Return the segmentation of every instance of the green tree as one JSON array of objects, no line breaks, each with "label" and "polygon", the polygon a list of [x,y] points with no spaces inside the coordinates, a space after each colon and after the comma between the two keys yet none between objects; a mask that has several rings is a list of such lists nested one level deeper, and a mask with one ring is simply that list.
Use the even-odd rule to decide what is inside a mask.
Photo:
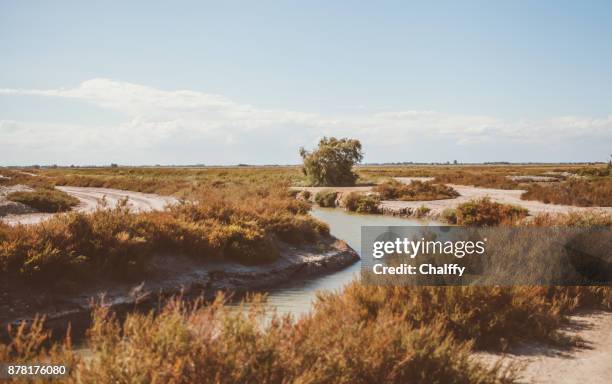
[{"label": "green tree", "polygon": [[318,148],[310,152],[306,151],[304,148],[300,148],[300,154],[303,159],[304,164],[302,169],[311,185],[320,186],[341,186],[354,185],[357,178],[356,174],[352,172],[352,167],[363,159],[363,154],[361,144],[359,140],[346,138],[338,139],[334,137],[324,137],[319,141]]}]

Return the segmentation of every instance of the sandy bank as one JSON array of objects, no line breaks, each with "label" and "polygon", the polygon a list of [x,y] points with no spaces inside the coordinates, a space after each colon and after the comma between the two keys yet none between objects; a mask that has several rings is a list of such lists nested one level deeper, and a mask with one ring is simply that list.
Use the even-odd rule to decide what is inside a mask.
[{"label": "sandy bank", "polygon": [[[505,363],[516,363],[523,367],[520,374],[521,382],[528,383],[554,383],[561,384],[580,383],[599,384],[610,383],[612,376],[612,312],[594,312],[571,316],[569,325],[562,331],[569,336],[579,336],[582,340],[585,346],[571,350],[564,350],[538,345],[525,345],[517,348],[504,356]],[[477,358],[488,364],[492,364],[499,359],[500,355],[483,353],[477,354]]]}]

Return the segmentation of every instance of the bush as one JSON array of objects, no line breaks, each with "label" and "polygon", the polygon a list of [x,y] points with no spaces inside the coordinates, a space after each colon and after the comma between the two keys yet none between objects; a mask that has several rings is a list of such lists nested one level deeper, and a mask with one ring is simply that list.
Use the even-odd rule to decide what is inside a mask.
[{"label": "bush", "polygon": [[354,164],[361,162],[363,155],[361,148],[361,143],[357,140],[344,138],[340,139],[323,137],[319,142],[317,149],[310,152],[301,147],[300,154],[303,159],[304,165],[302,169],[310,184],[316,186],[341,186],[354,185],[357,178],[356,174],[351,171]]},{"label": "bush", "polygon": [[380,200],[377,196],[369,194],[363,194],[356,192],[350,192],[352,193],[345,194],[342,199],[343,206],[349,211],[360,213],[379,213],[379,208]]},{"label": "bush", "polygon": [[309,201],[311,197],[312,196],[310,191],[306,190],[302,190],[304,191],[300,191],[296,194],[296,198],[300,200],[307,201]]},{"label": "bush", "polygon": [[415,216],[419,218],[425,217],[431,210],[431,209],[423,205],[420,206],[420,207],[415,210]]},{"label": "bush", "polygon": [[527,216],[528,212],[525,208],[512,205],[496,203],[492,201],[487,197],[476,200],[472,200],[461,204],[456,208],[456,223],[460,225],[465,225],[488,226],[515,222]]},{"label": "bush", "polygon": [[76,198],[62,191],[51,188],[39,188],[34,191],[30,191],[14,192],[7,195],[7,199],[27,205],[41,212],[46,212],[51,213],[68,211],[73,207],[79,204],[79,200]]},{"label": "bush", "polygon": [[423,182],[415,180],[408,184],[402,183],[396,180],[391,180],[382,183],[373,188],[373,191],[377,192],[382,200],[399,200],[408,201],[431,200],[448,199],[457,197],[460,194],[452,188],[448,186],[431,182]]},{"label": "bush", "polygon": [[451,224],[456,224],[457,222],[457,213],[456,209],[448,208],[447,208],[443,210],[442,214],[442,218],[447,222]]},{"label": "bush", "polygon": [[527,191],[520,196],[525,200],[537,200],[546,203],[560,204],[580,206],[612,206],[612,178],[607,179],[593,180],[592,181],[586,180],[573,179],[559,184],[545,186],[536,184],[529,187]]},{"label": "bush", "polygon": [[576,172],[578,175],[596,177],[603,177],[612,176],[612,161],[611,161],[604,167],[589,167],[581,169]]},{"label": "bush", "polygon": [[336,207],[337,192],[333,190],[322,190],[318,192],[317,192],[314,199],[317,204],[322,207]]},{"label": "bush", "polygon": [[365,384],[377,382],[392,383],[514,383],[513,371],[504,369],[498,364],[488,368],[471,357],[471,344],[458,341],[446,333],[438,320],[417,328],[391,312],[381,311],[374,320],[366,318],[346,305],[314,311],[296,321],[276,316],[264,324],[258,320],[265,312],[256,299],[247,310],[229,310],[219,299],[207,307],[190,307],[179,301],[172,302],[157,314],[129,314],[122,323],[103,307],[95,309],[88,341],[91,357],[86,359],[72,349],[70,343],[56,344],[49,350],[44,344],[49,336],[38,325],[28,332],[23,326],[15,333],[12,344],[0,345],[0,360],[20,363],[52,361],[70,365],[70,373],[62,382],[92,382],[215,383],[338,383]]}]

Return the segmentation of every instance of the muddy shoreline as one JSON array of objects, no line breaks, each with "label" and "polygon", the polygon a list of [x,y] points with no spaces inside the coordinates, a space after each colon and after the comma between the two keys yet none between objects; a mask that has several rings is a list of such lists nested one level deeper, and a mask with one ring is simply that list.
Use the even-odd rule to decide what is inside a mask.
[{"label": "muddy shoreline", "polygon": [[0,315],[1,339],[8,339],[7,325],[14,326],[22,322],[31,323],[37,314],[45,316],[45,328],[51,330],[54,337],[63,337],[70,325],[72,338],[80,339],[91,323],[91,306],[92,300],[109,307],[117,316],[122,317],[131,312],[156,309],[170,298],[179,295],[186,299],[213,299],[219,291],[236,300],[248,292],[262,291],[284,283],[293,278],[331,273],[344,268],[358,261],[359,255],[343,241],[330,236],[322,239],[317,244],[298,247],[279,242],[280,258],[273,263],[254,266],[225,262],[202,262],[186,256],[174,255],[158,255],[153,258],[150,269],[141,280],[126,282],[115,282],[101,279],[90,283],[87,287],[71,292],[50,292],[43,288],[36,289],[27,284],[5,281],[0,288]]}]

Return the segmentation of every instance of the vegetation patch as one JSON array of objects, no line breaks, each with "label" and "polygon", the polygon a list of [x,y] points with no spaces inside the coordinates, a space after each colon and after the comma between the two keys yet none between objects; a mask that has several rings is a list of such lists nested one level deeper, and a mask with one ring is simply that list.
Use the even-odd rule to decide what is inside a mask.
[{"label": "vegetation patch", "polygon": [[525,200],[537,200],[546,203],[580,206],[612,206],[612,178],[603,178],[601,179],[591,180],[571,179],[562,183],[551,185],[531,185],[526,192],[521,195],[521,198]]},{"label": "vegetation patch", "polygon": [[364,194],[356,192],[350,192],[352,193],[345,194],[342,199],[342,204],[348,211],[360,213],[379,213],[380,209],[379,210],[380,199],[378,196],[371,194]]},{"label": "vegetation patch", "polygon": [[62,191],[52,188],[39,188],[33,191],[24,191],[14,192],[7,195],[7,199],[16,202],[24,204],[41,212],[46,212],[51,213],[68,211],[73,207],[79,204],[79,200],[76,198]]},{"label": "vegetation patch", "polygon": [[612,161],[610,161],[607,165],[606,167],[587,167],[580,169],[576,172],[578,175],[587,176],[594,177],[592,176],[599,177],[605,177],[612,176]]},{"label": "vegetation patch", "polygon": [[425,182],[415,180],[408,184],[400,182],[396,180],[390,180],[380,184],[373,188],[373,191],[377,192],[382,200],[396,200],[409,201],[432,200],[448,199],[458,197],[459,193],[451,187],[441,184],[437,184],[431,181]]},{"label": "vegetation patch", "polygon": [[322,207],[336,207],[337,192],[333,190],[329,190],[325,189],[327,190],[322,190],[316,193],[315,197],[314,199],[317,204]]},{"label": "vegetation patch", "polygon": [[520,189],[520,184],[508,178],[507,175],[491,173],[479,173],[464,171],[458,171],[452,173],[437,175],[434,180],[439,183],[443,183],[475,186],[480,187],[502,189]]},{"label": "vegetation patch", "polygon": [[414,213],[415,216],[419,218],[422,218],[426,216],[431,210],[431,209],[423,205],[422,205],[416,209]]},{"label": "vegetation patch", "polygon": [[454,219],[454,224],[463,225],[489,226],[494,225],[514,223],[528,215],[528,210],[518,206],[498,203],[493,201],[487,197],[476,200],[471,200],[461,204],[455,209],[454,215],[448,212],[444,214],[447,219]]}]

